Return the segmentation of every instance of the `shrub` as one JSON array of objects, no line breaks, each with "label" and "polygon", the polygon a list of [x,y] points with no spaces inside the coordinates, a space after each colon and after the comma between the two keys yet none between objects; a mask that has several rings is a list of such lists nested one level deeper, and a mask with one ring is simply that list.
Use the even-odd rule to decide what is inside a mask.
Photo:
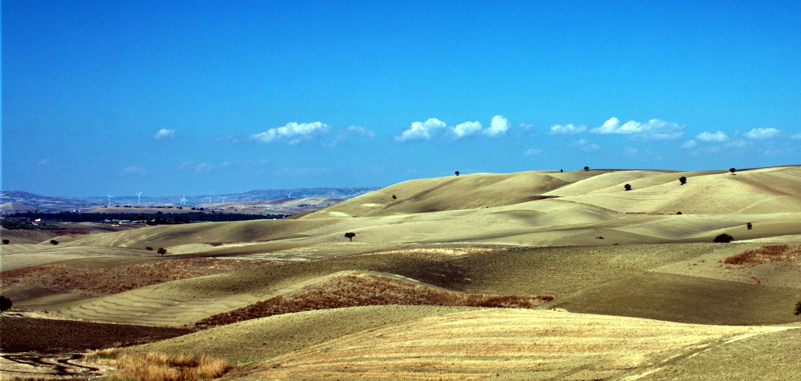
[{"label": "shrub", "polygon": [[687,180],[687,178],[683,176],[681,178],[680,176],[679,182],[680,180],[680,185],[682,185],[686,184]]},{"label": "shrub", "polygon": [[455,175],[458,176],[460,175],[460,172],[459,171],[455,171]]},{"label": "shrub", "polygon": [[3,239],[2,242],[2,244],[6,245],[10,243],[11,242],[7,239]]},{"label": "shrub", "polygon": [[153,249],[153,247],[147,246],[145,249],[149,251],[152,251]]},{"label": "shrub", "polygon": [[393,200],[397,199],[396,195],[392,195]]},{"label": "shrub", "polygon": [[795,307],[795,315],[801,315],[801,300],[799,301],[798,301]]},{"label": "shrub", "polygon": [[162,247],[157,250],[157,253],[161,255],[162,256],[164,256],[167,252],[167,250]]},{"label": "shrub", "polygon": [[587,166],[585,166],[584,169],[584,171],[588,171],[591,169]]},{"label": "shrub", "polygon": [[679,211],[675,214],[680,215],[682,215],[682,213],[683,212]]},{"label": "shrub", "polygon": [[719,235],[714,238],[713,242],[718,243],[729,243],[733,241],[734,239],[732,236],[725,233]]},{"label": "shrub", "polygon": [[356,234],[352,232],[348,232],[343,235],[347,238],[349,238],[352,243],[352,239],[356,236]]},{"label": "shrub", "polygon": [[8,298],[4,296],[0,296],[0,313],[9,309],[10,309],[13,304],[11,300]]},{"label": "shrub", "polygon": [[626,191],[630,191],[632,188],[633,187],[629,184],[625,184],[624,187]]},{"label": "shrub", "polygon": [[50,244],[54,245],[58,245],[59,243],[59,241],[52,239],[51,241],[50,239]]},{"label": "shrub", "polygon": [[729,171],[732,175],[734,175],[736,170],[735,168],[730,168]]},{"label": "shrub", "polygon": [[93,356],[95,361],[112,364],[118,369],[110,375],[110,379],[135,380],[196,380],[217,378],[229,371],[232,367],[226,360],[205,355],[196,356],[178,355],[167,355],[160,353],[149,352],[145,355],[122,354],[113,352],[100,352]]},{"label": "shrub", "polygon": [[753,226],[751,222],[749,222],[745,225],[747,226],[747,230],[752,230]]}]

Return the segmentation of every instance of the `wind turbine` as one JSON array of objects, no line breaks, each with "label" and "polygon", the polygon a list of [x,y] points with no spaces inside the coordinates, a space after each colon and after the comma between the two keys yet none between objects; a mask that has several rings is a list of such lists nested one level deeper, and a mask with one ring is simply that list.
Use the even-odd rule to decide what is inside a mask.
[{"label": "wind turbine", "polygon": [[115,197],[113,196],[108,193],[107,192],[108,202],[108,207],[112,206],[111,205],[111,201],[110,203],[112,197]]},{"label": "wind turbine", "polygon": [[180,201],[182,205],[186,205],[187,200],[188,201],[185,197],[186,196],[182,196],[181,200]]},{"label": "wind turbine", "polygon": [[226,196],[220,196],[220,199],[221,197],[223,203],[224,203],[226,198],[228,197]]},{"label": "wind turbine", "polygon": [[291,193],[290,191],[287,195],[287,198],[291,198],[292,191]]},{"label": "wind turbine", "polygon": [[141,194],[144,192],[139,191],[141,192],[136,193],[138,197],[138,204],[141,204]]}]

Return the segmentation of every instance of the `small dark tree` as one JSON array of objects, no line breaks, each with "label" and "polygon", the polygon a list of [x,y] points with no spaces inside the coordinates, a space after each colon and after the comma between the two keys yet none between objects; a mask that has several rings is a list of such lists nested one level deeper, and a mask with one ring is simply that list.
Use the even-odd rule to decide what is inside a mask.
[{"label": "small dark tree", "polygon": [[630,191],[632,188],[630,184],[625,184],[624,187],[626,191]]},{"label": "small dark tree", "polygon": [[680,185],[685,185],[687,181],[687,178],[683,176],[681,178],[680,176],[679,182],[680,180]]},{"label": "small dark tree", "polygon": [[746,225],[748,230],[752,230],[753,226],[751,222],[748,222]]},{"label": "small dark tree", "polygon": [[6,245],[10,243],[11,242],[7,239],[3,239],[2,242],[2,244]]},{"label": "small dark tree", "polygon": [[0,313],[10,309],[13,304],[11,300],[8,298],[4,296],[0,295]]},{"label": "small dark tree", "polygon": [[680,215],[682,215],[682,213],[683,212],[679,211],[675,214]]},{"label": "small dark tree", "polygon": [[59,243],[59,241],[52,239],[51,241],[50,239],[50,244],[54,245],[58,245]]},{"label": "small dark tree", "polygon": [[392,199],[394,200],[397,199],[396,195],[392,195]]},{"label": "small dark tree", "polygon": [[798,301],[795,307],[795,315],[801,315],[801,300],[799,301]]},{"label": "small dark tree", "polygon": [[164,256],[167,252],[167,250],[162,247],[157,250],[157,253],[161,255],[162,256]]},{"label": "small dark tree", "polygon": [[734,175],[736,170],[735,168],[730,168],[729,171],[732,175]]},{"label": "small dark tree", "polygon": [[350,240],[352,243],[353,238],[357,235],[356,234],[352,232],[348,232],[343,235]]},{"label": "small dark tree", "polygon": [[732,236],[725,233],[719,235],[714,238],[713,242],[718,243],[729,243],[733,241],[734,239]]},{"label": "small dark tree", "polygon": [[591,169],[587,166],[585,166],[584,169],[584,171],[588,171]]},{"label": "small dark tree", "polygon": [[148,246],[147,245],[146,250],[151,251],[153,250],[153,247]]},{"label": "small dark tree", "polygon": [[455,175],[458,176],[460,175],[460,172],[459,171],[455,171]]}]

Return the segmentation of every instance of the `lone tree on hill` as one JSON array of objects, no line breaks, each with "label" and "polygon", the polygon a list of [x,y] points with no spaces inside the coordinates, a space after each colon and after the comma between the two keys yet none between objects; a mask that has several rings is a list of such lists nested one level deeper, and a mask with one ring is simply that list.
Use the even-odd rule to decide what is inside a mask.
[{"label": "lone tree on hill", "polygon": [[10,309],[13,304],[11,300],[9,298],[0,295],[0,313],[9,309]]},{"label": "lone tree on hill", "polygon": [[167,250],[162,247],[158,249],[157,252],[159,254],[162,256],[164,256],[167,252]]},{"label": "lone tree on hill", "polygon": [[735,168],[730,168],[729,171],[732,175],[734,175],[736,170]]},{"label": "lone tree on hill", "polygon": [[745,225],[747,226],[747,230],[752,230],[753,226],[751,222],[749,222]]},{"label": "lone tree on hill", "polygon": [[460,175],[460,172],[459,171],[455,171],[455,175],[458,176]]},{"label": "lone tree on hill", "polygon": [[352,232],[348,232],[343,235],[347,238],[349,238],[349,239],[351,243],[353,239],[356,235],[356,234]]},{"label": "lone tree on hill", "polygon": [[591,169],[587,166],[585,166],[584,169],[584,171],[588,171]]},{"label": "lone tree on hill", "polygon": [[685,185],[687,181],[687,178],[683,176],[681,178],[680,176],[679,182],[680,180],[680,185]]},{"label": "lone tree on hill", "polygon": [[396,195],[392,195],[392,199],[394,200],[397,199]]},{"label": "lone tree on hill", "polygon": [[59,241],[52,239],[51,241],[50,239],[50,244],[54,245],[58,245],[59,243]]},{"label": "lone tree on hill", "polygon": [[633,187],[629,184],[625,184],[624,187],[626,191],[630,191],[632,188]]},{"label": "lone tree on hill", "polygon": [[2,244],[6,245],[10,243],[11,242],[7,239],[3,239],[2,242]]}]

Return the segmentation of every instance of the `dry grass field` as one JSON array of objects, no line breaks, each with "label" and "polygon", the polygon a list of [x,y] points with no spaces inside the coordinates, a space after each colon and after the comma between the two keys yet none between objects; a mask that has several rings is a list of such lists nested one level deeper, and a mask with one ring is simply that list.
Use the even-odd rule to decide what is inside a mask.
[{"label": "dry grass field", "polygon": [[[639,170],[541,171],[506,174],[477,174],[407,181],[290,219],[162,226],[58,236],[59,246],[47,243],[55,236],[1,231],[13,241],[0,247],[0,293],[11,298],[16,317],[2,317],[1,324],[39,328],[12,336],[0,331],[4,355],[0,368],[3,377],[52,378],[109,374],[135,363],[132,373],[116,373],[118,378],[140,378],[151,369],[156,379],[195,379],[203,358],[221,362],[219,377],[235,379],[609,379],[782,379],[799,371],[801,317],[793,313],[801,294],[801,167],[789,166],[737,171],[680,172]],[[114,361],[95,358],[97,365],[76,365],[61,374],[43,364],[74,363],[73,353],[113,347]],[[35,362],[10,344],[25,341],[25,335],[36,335],[37,353],[54,352],[52,360]],[[119,342],[90,340],[93,327],[114,327]],[[712,243],[722,232],[734,237],[733,243]],[[163,257],[145,247],[166,247],[168,254]],[[354,232],[353,243],[343,235]]]}]

